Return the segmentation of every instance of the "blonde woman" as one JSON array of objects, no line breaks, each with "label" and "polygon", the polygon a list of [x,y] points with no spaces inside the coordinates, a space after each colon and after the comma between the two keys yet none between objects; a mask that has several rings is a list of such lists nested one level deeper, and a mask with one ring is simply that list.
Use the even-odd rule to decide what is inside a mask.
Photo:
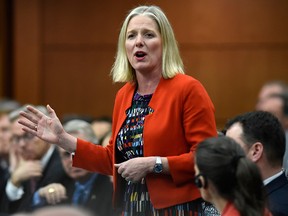
[{"label": "blonde woman", "polygon": [[126,83],[119,91],[116,96],[113,115],[113,122],[111,139],[106,147],[94,145],[81,139],[77,139],[66,133],[52,108],[48,106],[50,116],[46,116],[32,107],[28,107],[27,113],[22,113],[26,120],[19,122],[25,126],[24,130],[56,144],[70,152],[75,152],[73,165],[105,174],[113,175],[115,207],[121,208],[123,215],[180,215],[190,215],[197,212],[201,214],[202,201],[198,190],[191,182],[194,176],[194,163],[191,159],[199,142],[208,137],[217,136],[214,114],[214,107],[206,91],[199,81],[185,74],[172,28],[167,18],[161,9],[155,6],[140,6],[130,11],[123,23],[119,37],[116,59],[112,69],[113,81]]}]

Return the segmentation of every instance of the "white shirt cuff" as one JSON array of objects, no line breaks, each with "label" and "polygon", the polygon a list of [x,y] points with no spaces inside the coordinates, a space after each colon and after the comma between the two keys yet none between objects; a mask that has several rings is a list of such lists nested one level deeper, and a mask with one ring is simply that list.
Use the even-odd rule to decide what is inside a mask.
[{"label": "white shirt cuff", "polygon": [[21,185],[19,188],[14,185],[13,184],[9,179],[8,181],[5,189],[6,191],[7,197],[8,197],[10,201],[15,201],[21,199],[24,193],[23,187]]}]

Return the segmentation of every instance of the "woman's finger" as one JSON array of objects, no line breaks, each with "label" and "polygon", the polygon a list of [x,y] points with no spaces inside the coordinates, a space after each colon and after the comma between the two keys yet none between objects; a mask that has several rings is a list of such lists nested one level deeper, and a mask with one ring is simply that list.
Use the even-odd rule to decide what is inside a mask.
[{"label": "woman's finger", "polygon": [[37,125],[31,123],[23,120],[21,119],[17,122],[25,127],[21,128],[26,132],[33,134],[33,135],[37,136],[37,127],[36,127]]},{"label": "woman's finger", "polygon": [[44,116],[47,116],[45,114],[33,107],[29,105],[27,106],[27,110],[33,113],[34,114],[40,119]]},{"label": "woman's finger", "polygon": [[21,111],[19,114],[33,123],[36,124],[38,123],[38,119],[32,118],[34,117],[30,114],[24,111]]},{"label": "woman's finger", "polygon": [[49,114],[50,117],[53,118],[57,118],[57,116],[55,112],[51,107],[50,105],[47,105],[47,110]]}]

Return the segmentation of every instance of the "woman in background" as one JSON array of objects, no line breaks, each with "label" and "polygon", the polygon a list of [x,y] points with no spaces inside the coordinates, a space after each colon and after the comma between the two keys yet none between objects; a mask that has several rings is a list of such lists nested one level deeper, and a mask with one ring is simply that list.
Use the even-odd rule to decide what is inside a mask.
[{"label": "woman in background", "polygon": [[241,146],[230,138],[222,136],[222,137],[206,139],[198,145],[195,158],[195,183],[200,190],[203,199],[213,204],[221,214],[223,216],[267,216],[271,215],[265,207],[266,203],[264,197],[263,184],[260,172],[257,166],[245,156],[245,154]]}]

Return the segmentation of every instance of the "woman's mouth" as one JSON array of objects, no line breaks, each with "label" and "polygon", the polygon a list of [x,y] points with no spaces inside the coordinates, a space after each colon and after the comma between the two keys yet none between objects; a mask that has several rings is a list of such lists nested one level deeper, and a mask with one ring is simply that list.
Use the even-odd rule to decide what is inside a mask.
[{"label": "woman's mouth", "polygon": [[141,51],[137,51],[134,55],[135,56],[137,60],[141,60],[144,59],[144,58],[147,54],[145,52]]}]

